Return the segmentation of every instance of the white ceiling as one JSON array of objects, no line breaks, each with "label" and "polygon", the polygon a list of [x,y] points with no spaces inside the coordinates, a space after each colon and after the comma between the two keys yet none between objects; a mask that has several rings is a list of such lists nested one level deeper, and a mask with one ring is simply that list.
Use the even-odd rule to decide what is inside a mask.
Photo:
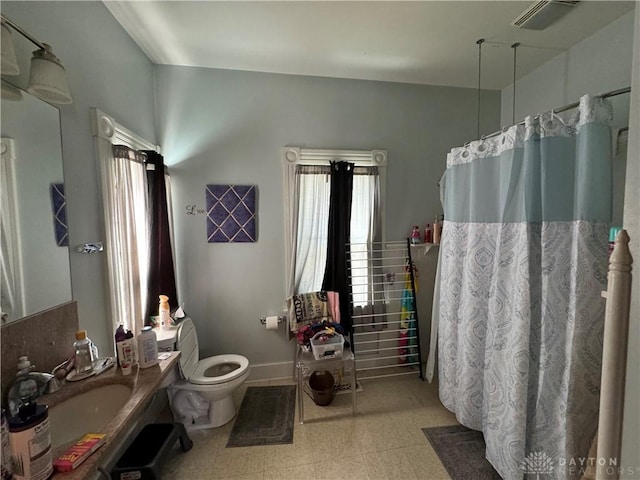
[{"label": "white ceiling", "polygon": [[109,0],[104,3],[117,20],[154,63],[293,74],[468,87],[478,87],[478,38],[487,39],[482,48],[481,73],[481,88],[500,89],[512,83],[514,60],[513,43],[520,42],[516,62],[517,78],[526,74],[634,8],[634,2],[602,1],[583,1],[557,22],[543,31],[518,29],[509,24],[530,5],[531,1],[303,1],[133,1]]}]

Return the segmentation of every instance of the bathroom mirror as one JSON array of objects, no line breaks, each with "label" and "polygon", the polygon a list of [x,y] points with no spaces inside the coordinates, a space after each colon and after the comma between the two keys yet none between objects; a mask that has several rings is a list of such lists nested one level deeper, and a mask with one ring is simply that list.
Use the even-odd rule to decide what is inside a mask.
[{"label": "bathroom mirror", "polygon": [[2,79],[1,124],[0,208],[0,273],[0,306],[3,325],[61,304],[72,299],[71,286],[61,143],[60,116],[57,108],[33,96]]}]

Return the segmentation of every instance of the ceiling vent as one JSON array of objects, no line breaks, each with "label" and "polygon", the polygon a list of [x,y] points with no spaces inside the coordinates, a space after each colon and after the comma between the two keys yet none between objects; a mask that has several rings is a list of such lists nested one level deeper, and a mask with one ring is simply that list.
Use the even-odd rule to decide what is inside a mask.
[{"label": "ceiling vent", "polygon": [[542,0],[533,3],[520,15],[510,24],[516,27],[534,30],[543,30],[558,20],[563,16],[570,11],[570,9],[580,3],[578,0],[574,1],[566,0]]}]

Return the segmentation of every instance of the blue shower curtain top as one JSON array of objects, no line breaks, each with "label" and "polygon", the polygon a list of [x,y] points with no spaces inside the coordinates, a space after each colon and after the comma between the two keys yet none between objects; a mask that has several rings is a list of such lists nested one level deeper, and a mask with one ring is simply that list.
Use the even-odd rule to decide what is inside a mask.
[{"label": "blue shower curtain top", "polygon": [[582,220],[597,222],[608,222],[611,216],[611,194],[612,172],[610,160],[610,120],[612,116],[611,104],[606,100],[588,95],[581,98],[581,107],[568,119],[552,112],[526,118],[525,123],[512,126],[495,137],[477,141],[451,151],[447,160],[445,206],[445,217],[448,221],[479,223],[505,223]]}]

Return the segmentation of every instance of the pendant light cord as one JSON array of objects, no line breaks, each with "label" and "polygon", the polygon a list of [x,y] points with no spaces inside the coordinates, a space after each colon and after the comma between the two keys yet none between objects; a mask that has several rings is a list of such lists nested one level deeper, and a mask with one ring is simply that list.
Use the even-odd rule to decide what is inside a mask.
[{"label": "pendant light cord", "polygon": [[520,45],[520,43],[515,43],[510,47],[513,48],[513,88],[512,111],[512,124],[515,124],[516,98],[516,77],[517,55],[517,49]]},{"label": "pendant light cord", "polygon": [[476,43],[478,46],[478,76],[477,99],[477,138],[480,138],[480,119],[481,109],[480,105],[481,85],[481,71],[482,45],[485,41],[485,39],[479,39]]}]

